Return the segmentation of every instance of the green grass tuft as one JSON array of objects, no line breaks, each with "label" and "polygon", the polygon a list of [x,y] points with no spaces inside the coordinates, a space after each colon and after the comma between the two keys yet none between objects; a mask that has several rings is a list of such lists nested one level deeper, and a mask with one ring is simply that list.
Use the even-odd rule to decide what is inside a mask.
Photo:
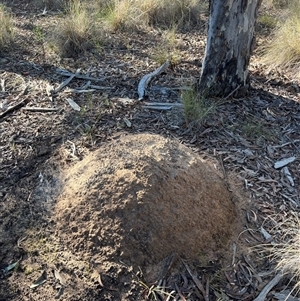
[{"label": "green grass tuft", "polygon": [[278,21],[275,17],[269,14],[262,14],[258,19],[258,27],[260,30],[263,29],[272,30],[276,28]]},{"label": "green grass tuft", "polygon": [[181,95],[185,113],[185,115],[187,122],[195,122],[201,124],[204,122],[208,115],[214,112],[216,108],[217,104],[214,102],[205,98],[204,96],[200,96],[195,89],[190,88],[186,88],[182,90],[182,95]]}]

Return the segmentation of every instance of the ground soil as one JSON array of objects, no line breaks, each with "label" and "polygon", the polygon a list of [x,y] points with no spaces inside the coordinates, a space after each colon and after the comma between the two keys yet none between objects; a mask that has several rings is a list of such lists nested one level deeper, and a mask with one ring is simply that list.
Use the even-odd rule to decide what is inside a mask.
[{"label": "ground soil", "polygon": [[[250,68],[252,86],[248,96],[238,99],[217,100],[217,107],[198,125],[189,122],[179,107],[164,111],[145,108],[145,101],[137,101],[137,85],[142,76],[159,66],[152,58],[163,39],[162,30],[141,29],[133,34],[124,32],[108,33],[102,51],[98,53],[86,53],[79,57],[62,59],[55,53],[34,33],[37,27],[47,31],[61,16],[54,11],[43,16],[35,5],[10,0],[9,4],[15,17],[17,29],[17,44],[8,52],[2,53],[0,59],[1,94],[0,123],[0,300],[144,300],[155,296],[161,300],[171,294],[182,300],[203,300],[206,293],[211,300],[253,300],[274,275],[274,268],[264,248],[250,248],[281,240],[278,225],[290,216],[299,216],[299,132],[300,128],[299,83],[292,73],[275,70],[269,71],[261,64],[255,50]],[[201,69],[201,60],[204,54],[206,26],[204,21],[192,30],[177,33],[176,37],[180,60],[157,78],[152,81],[148,89],[147,102],[181,103],[180,87],[197,82]],[[79,67],[83,73],[100,80],[94,85],[101,85],[103,89],[81,94],[63,90],[52,97],[48,90],[55,88],[66,78],[56,71],[59,67],[74,73]],[[82,79],[73,79],[68,87],[77,90],[87,82]],[[284,168],[275,168],[274,164],[284,158],[296,158]],[[265,42],[270,32],[258,31],[258,45]],[[273,291],[280,291],[289,287],[287,277]],[[67,98],[71,98],[82,108],[78,112],[69,105]],[[7,106],[15,106],[22,100],[22,104],[6,114]],[[33,111],[29,108],[37,107],[41,110]],[[273,300],[271,292],[266,300]]]}]

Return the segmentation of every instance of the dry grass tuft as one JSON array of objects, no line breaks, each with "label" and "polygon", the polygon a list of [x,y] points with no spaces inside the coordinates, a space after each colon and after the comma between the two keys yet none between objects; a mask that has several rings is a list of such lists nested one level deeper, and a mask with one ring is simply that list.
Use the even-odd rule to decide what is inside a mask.
[{"label": "dry grass tuft", "polygon": [[157,2],[153,9],[148,11],[150,25],[156,25],[168,28],[174,24],[176,24],[179,28],[188,27],[192,26],[200,21],[200,13],[207,11],[207,3],[202,0],[175,0],[171,1],[167,0],[162,0]]},{"label": "dry grass tuft", "polygon": [[115,30],[119,29],[136,28],[143,26],[156,25],[165,28],[169,28],[176,24],[177,26],[184,27],[197,23],[200,19],[200,13],[207,10],[207,6],[206,1],[202,0],[146,0],[142,1],[138,0],[113,0],[104,2],[106,6],[111,6],[106,16],[106,19],[111,28]]},{"label": "dry grass tuft", "polygon": [[124,29],[128,29],[132,28],[134,24],[140,22],[140,21],[137,15],[138,13],[137,9],[135,9],[131,2],[133,1],[129,0],[124,0],[120,1],[116,0],[114,0],[110,2],[112,3],[106,3],[104,9],[105,13],[103,18],[105,22],[109,29],[114,31],[117,30]]},{"label": "dry grass tuft", "polygon": [[84,3],[79,0],[71,0],[66,9],[67,14],[62,22],[60,26],[57,26],[58,30],[55,34],[55,39],[54,43],[62,57],[76,57],[91,49],[96,46],[97,43],[100,43],[99,36],[99,32],[96,33],[96,26],[95,19],[92,13],[88,11],[87,7]]},{"label": "dry grass tuft", "polygon": [[272,68],[277,67],[294,69],[295,67],[299,67],[300,63],[300,12],[300,2],[294,2],[290,6],[288,15],[286,19],[282,22],[277,30],[273,39],[263,50],[264,54],[261,60]]},{"label": "dry grass tuft", "polygon": [[0,51],[2,50],[6,50],[10,46],[13,41],[14,37],[14,28],[13,19],[10,13],[9,13],[4,5],[0,4],[0,25],[1,23],[0,30]]},{"label": "dry grass tuft", "polygon": [[285,275],[289,276],[294,286],[293,292],[294,291],[298,292],[300,289],[300,222],[297,217],[286,221],[281,225],[282,239],[285,242],[281,243],[275,244],[271,251],[271,255],[277,264],[277,270]]},{"label": "dry grass tuft", "polygon": [[175,65],[179,62],[180,58],[180,54],[178,49],[178,42],[176,38],[176,26],[173,26],[171,29],[166,31],[163,35],[162,41],[160,43],[154,50],[154,52],[152,56],[152,59],[161,65],[167,61],[168,60],[170,61],[171,65]]}]

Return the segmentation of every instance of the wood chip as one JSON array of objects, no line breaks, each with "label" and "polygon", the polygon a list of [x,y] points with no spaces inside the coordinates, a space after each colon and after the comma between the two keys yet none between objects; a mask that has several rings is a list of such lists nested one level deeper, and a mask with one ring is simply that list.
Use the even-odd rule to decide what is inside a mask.
[{"label": "wood chip", "polygon": [[296,159],[296,157],[290,157],[288,158],[283,159],[279,161],[278,161],[274,164],[274,168],[277,169],[278,169],[285,166],[290,163],[294,162]]},{"label": "wood chip", "polygon": [[294,186],[294,181],[292,176],[287,166],[286,165],[283,169],[283,173],[284,173],[291,185],[292,186]]},{"label": "wood chip", "polygon": [[123,120],[127,127],[131,128],[132,127],[132,123],[125,117],[124,116]]},{"label": "wood chip", "polygon": [[79,111],[81,110],[80,106],[73,100],[70,98],[65,99],[67,100],[69,104],[74,110]]}]

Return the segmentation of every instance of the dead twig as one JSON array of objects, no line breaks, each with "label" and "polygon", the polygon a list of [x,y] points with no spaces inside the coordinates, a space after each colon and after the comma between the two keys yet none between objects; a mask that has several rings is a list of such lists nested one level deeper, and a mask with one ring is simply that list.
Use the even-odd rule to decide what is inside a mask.
[{"label": "dead twig", "polygon": [[149,109],[162,111],[165,110],[169,110],[175,107],[182,107],[184,106],[180,103],[160,103],[156,102],[150,103],[152,102],[148,102],[143,105],[142,108],[145,109]]},{"label": "dead twig", "polygon": [[70,77],[60,84],[56,89],[52,90],[52,94],[57,94],[59,92],[72,81],[73,78],[77,76],[80,72],[80,68],[79,70],[78,68],[75,74],[71,74]]},{"label": "dead twig", "polygon": [[224,100],[226,100],[232,96],[239,88],[240,90],[241,85],[238,85],[237,87],[224,98]]},{"label": "dead twig", "polygon": [[61,75],[62,76],[67,76],[65,77],[71,76],[69,77],[73,76],[74,78],[87,80],[94,81],[104,81],[104,79],[101,79],[88,76],[76,73],[75,74],[68,71],[67,70],[57,69],[56,72],[57,73]]},{"label": "dead twig", "polygon": [[278,283],[283,277],[282,275],[278,274],[267,284],[261,292],[253,301],[262,301],[266,300],[267,295],[274,286],[278,284]]},{"label": "dead twig", "polygon": [[60,109],[58,108],[51,108],[35,107],[24,107],[23,110],[25,110],[35,112],[50,112],[57,111]]},{"label": "dead twig", "polygon": [[28,96],[26,97],[15,105],[8,107],[4,112],[0,114],[0,118],[2,118],[8,114],[16,110],[21,108],[23,106],[30,102],[29,96]]},{"label": "dead twig", "polygon": [[154,71],[150,73],[143,76],[138,85],[138,91],[139,99],[137,100],[142,100],[144,97],[146,88],[153,77],[158,75],[168,68],[170,62],[168,59],[166,62]]},{"label": "dead twig", "polygon": [[187,300],[181,292],[177,284],[175,282],[175,287],[178,294],[182,301],[187,301]]},{"label": "dead twig", "polygon": [[192,280],[193,280],[197,287],[201,292],[205,300],[205,301],[209,301],[209,295],[208,293],[201,282],[199,280],[196,275],[194,275],[187,264],[183,261],[182,261],[188,272],[192,278]]}]

